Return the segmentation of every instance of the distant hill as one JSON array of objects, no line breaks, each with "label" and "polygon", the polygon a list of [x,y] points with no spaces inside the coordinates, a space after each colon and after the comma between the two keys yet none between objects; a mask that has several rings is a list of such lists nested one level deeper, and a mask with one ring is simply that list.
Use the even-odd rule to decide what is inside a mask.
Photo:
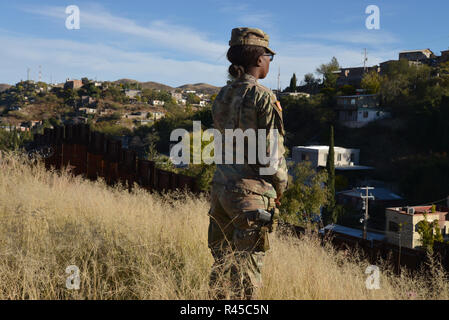
[{"label": "distant hill", "polygon": [[204,83],[199,83],[195,84],[188,84],[178,87],[179,89],[188,90],[192,90],[208,94],[214,94],[219,92],[221,88],[211,85]]},{"label": "distant hill", "polygon": [[144,89],[162,90],[171,91],[176,90],[174,89],[191,90],[207,94],[211,94],[218,93],[221,87],[217,87],[205,83],[189,84],[183,85],[176,88],[163,84],[155,82],[150,81],[146,82],[140,82],[136,80],[130,79],[121,79],[114,82],[123,84],[130,83],[139,83],[142,87]]},{"label": "distant hill", "polygon": [[154,82],[148,81],[150,82],[142,82],[141,84],[143,89],[164,90],[169,91],[175,90],[174,89],[174,88],[160,83]]},{"label": "distant hill", "polygon": [[10,88],[12,86],[8,84],[0,84],[0,92],[2,92]]},{"label": "distant hill", "polygon": [[175,89],[174,88],[160,83],[150,81],[148,82],[140,82],[136,80],[130,79],[121,79],[114,82],[123,84],[130,83],[139,83],[142,87],[142,89],[146,89],[161,90],[171,91]]}]

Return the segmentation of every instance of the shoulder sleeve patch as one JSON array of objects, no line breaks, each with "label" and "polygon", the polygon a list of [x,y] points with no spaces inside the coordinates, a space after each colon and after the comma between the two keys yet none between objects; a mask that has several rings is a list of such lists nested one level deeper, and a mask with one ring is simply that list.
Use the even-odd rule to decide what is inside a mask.
[{"label": "shoulder sleeve patch", "polygon": [[276,101],[276,103],[275,104],[279,111],[282,112],[282,108],[280,102],[281,101]]}]

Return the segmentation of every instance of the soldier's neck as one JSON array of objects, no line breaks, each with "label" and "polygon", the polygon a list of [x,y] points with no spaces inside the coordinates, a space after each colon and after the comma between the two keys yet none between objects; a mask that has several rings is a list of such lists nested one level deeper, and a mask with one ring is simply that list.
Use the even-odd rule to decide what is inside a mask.
[{"label": "soldier's neck", "polygon": [[263,69],[262,71],[260,67],[249,67],[246,71],[246,73],[252,76],[258,80],[259,78],[260,80],[263,73]]}]

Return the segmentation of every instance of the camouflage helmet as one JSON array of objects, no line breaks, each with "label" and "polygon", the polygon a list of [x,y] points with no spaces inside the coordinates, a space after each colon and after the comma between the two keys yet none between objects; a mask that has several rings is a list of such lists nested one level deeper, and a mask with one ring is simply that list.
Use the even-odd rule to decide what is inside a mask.
[{"label": "camouflage helmet", "polygon": [[261,30],[257,28],[250,28],[243,27],[239,28],[234,28],[232,31],[231,39],[229,42],[229,46],[248,45],[253,45],[260,46],[265,48],[274,55],[277,54],[273,50],[268,47],[269,43],[269,37],[266,33]]}]

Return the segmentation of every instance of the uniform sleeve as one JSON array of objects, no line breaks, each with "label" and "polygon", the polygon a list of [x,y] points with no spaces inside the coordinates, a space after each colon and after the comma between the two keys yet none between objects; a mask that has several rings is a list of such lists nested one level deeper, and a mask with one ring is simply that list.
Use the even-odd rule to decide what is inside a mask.
[{"label": "uniform sleeve", "polygon": [[[256,104],[258,123],[258,128],[262,128],[267,130],[267,141],[266,145],[267,149],[266,154],[271,156],[270,153],[270,148],[272,144],[277,144],[277,153],[275,153],[269,163],[260,166],[270,167],[271,165],[275,171],[272,175],[268,175],[267,178],[271,183],[275,189],[278,195],[282,194],[286,189],[288,180],[288,172],[286,162],[284,155],[285,151],[284,142],[284,135],[285,135],[282,116],[282,111],[277,103],[277,99],[273,93],[264,91],[260,94]],[[275,131],[279,134],[272,136],[268,133],[271,131]]]}]

